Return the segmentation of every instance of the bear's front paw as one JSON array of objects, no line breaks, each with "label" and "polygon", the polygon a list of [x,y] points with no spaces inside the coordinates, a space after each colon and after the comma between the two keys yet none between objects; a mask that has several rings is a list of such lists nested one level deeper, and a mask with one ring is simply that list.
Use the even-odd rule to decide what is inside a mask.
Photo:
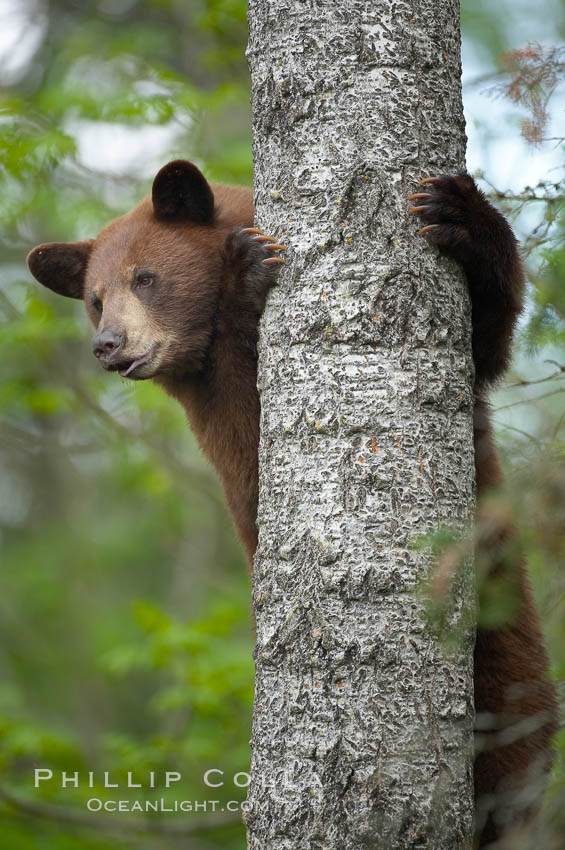
[{"label": "bear's front paw", "polygon": [[275,238],[264,234],[260,229],[252,227],[236,229],[229,234],[226,245],[226,251],[232,260],[248,266],[257,263],[261,263],[265,265],[280,264],[286,261],[281,257],[275,256],[273,252],[287,250]]},{"label": "bear's front paw", "polygon": [[267,264],[285,263],[284,258],[275,256],[271,253],[278,250],[286,251],[286,247],[278,243],[276,238],[266,235],[259,228],[243,228],[242,234],[249,234],[253,242],[262,246],[263,250],[267,252],[268,256],[262,259],[263,264]]},{"label": "bear's front paw", "polygon": [[462,260],[468,251],[472,237],[471,231],[473,224],[481,219],[489,208],[488,202],[477,188],[473,178],[466,174],[445,175],[423,179],[418,185],[426,187],[424,191],[413,194],[407,200],[417,200],[418,205],[409,209],[408,214],[418,214],[425,225],[417,231],[419,235],[425,235],[428,240],[456,258]]},{"label": "bear's front paw", "polygon": [[234,272],[236,278],[243,281],[245,290],[257,309],[262,311],[268,291],[276,281],[279,265],[286,261],[274,253],[286,250],[275,238],[264,234],[260,229],[253,227],[237,228],[231,232],[226,240],[225,253],[228,267]]}]

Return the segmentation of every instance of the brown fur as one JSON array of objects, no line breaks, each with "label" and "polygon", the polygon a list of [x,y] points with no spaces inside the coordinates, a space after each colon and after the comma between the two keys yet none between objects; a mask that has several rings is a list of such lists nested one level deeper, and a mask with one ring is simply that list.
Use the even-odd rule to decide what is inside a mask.
[{"label": "brown fur", "polygon": [[522,556],[517,549],[514,531],[506,516],[498,516],[488,498],[503,478],[493,439],[487,399],[488,386],[502,375],[508,364],[513,330],[523,304],[524,275],[516,241],[507,221],[487,200],[467,174],[453,177],[442,176],[426,188],[429,197],[421,199],[423,223],[436,225],[427,235],[429,240],[460,263],[466,274],[472,303],[473,321],[473,355],[476,369],[474,447],[479,508],[477,520],[478,536],[476,560],[488,593],[488,581],[502,581],[511,608],[506,622],[497,627],[477,629],[474,658],[475,706],[477,718],[477,755],[475,763],[475,790],[478,845],[483,847],[504,838],[511,840],[511,832],[534,819],[551,761],[551,739],[557,728],[557,707],[555,690],[548,680],[548,661],[534,601]]},{"label": "brown fur", "polygon": [[[128,370],[131,378],[153,378],[182,404],[202,448],[217,469],[250,564],[257,544],[259,401],[256,387],[257,327],[269,288],[274,283],[276,266],[265,264],[269,249],[242,228],[250,227],[254,216],[250,190],[219,185],[209,186],[195,166],[178,160],[164,167],[155,178],[152,197],[102,230],[97,239],[71,245],[39,245],[28,257],[31,271],[41,283],[62,294],[83,298],[97,331],[93,348],[106,369]],[[478,527],[485,529],[477,550],[478,561],[488,552],[488,574],[506,579],[515,599],[513,615],[501,628],[478,630],[475,652],[475,702],[478,720],[480,749],[474,770],[480,847],[499,838],[536,811],[541,781],[550,764],[550,737],[556,727],[555,693],[547,678],[547,660],[534,603],[520,554],[512,550],[513,532],[508,522],[489,513],[484,524],[479,513]],[[481,501],[502,477],[492,438],[485,387],[500,376],[508,361],[512,331],[523,300],[523,273],[515,239],[506,221],[487,201],[468,175],[437,178],[419,197],[419,215],[434,228],[425,234],[429,240],[461,263],[467,275],[473,310],[473,351],[476,369],[475,445],[477,484]],[[522,799],[532,769],[538,769],[532,798]]]},{"label": "brown fur", "polygon": [[502,473],[494,445],[487,405],[479,395],[476,406],[474,439],[479,508],[477,520],[478,536],[476,559],[488,595],[488,579],[502,582],[509,611],[506,622],[502,626],[477,629],[474,659],[474,674],[477,751],[474,768],[477,823],[481,838],[481,847],[505,837],[512,843],[511,832],[534,822],[551,762],[551,740],[558,727],[555,689],[548,679],[548,661],[536,607],[522,555],[517,549],[514,528],[505,513],[487,500],[502,479]]}]

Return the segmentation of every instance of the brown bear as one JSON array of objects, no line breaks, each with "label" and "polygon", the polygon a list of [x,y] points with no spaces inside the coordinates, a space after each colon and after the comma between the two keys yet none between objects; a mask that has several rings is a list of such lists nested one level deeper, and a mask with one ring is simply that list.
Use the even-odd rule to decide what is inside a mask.
[{"label": "brown bear", "polygon": [[[179,159],[161,169],[153,182],[152,196],[104,228],[95,239],[76,243],[39,245],[28,255],[29,268],[38,281],[61,295],[83,299],[96,331],[92,349],[103,368],[134,380],[153,379],[181,402],[201,446],[220,474],[236,526],[251,563],[257,542],[259,402],[256,381],[258,323],[280,262],[280,244],[253,227],[253,194],[247,189],[209,183],[194,165]],[[480,847],[494,841],[534,815],[550,762],[550,738],[556,727],[556,699],[547,677],[548,664],[535,607],[524,566],[507,545],[511,529],[498,526],[483,543],[490,551],[491,572],[509,577],[518,602],[512,621],[495,629],[478,629],[475,652],[475,701],[481,745],[475,764],[476,821]],[[461,264],[467,277],[472,304],[474,361],[476,370],[475,449],[479,497],[502,478],[494,447],[486,398],[488,386],[502,374],[508,362],[512,331],[522,307],[524,277],[516,241],[506,220],[488,202],[469,175],[458,175],[424,179],[422,190],[409,197],[419,203],[409,211],[423,218],[422,235]]]}]

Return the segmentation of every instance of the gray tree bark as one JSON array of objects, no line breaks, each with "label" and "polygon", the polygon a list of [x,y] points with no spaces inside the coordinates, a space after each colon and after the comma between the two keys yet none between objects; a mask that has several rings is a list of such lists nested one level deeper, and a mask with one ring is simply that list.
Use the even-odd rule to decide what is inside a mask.
[{"label": "gray tree bark", "polygon": [[[261,406],[259,540],[254,573],[254,601],[257,625],[256,684],[247,844],[251,850],[356,850],[360,848],[455,850],[468,846],[472,817],[472,639],[450,655],[434,638],[422,615],[423,603],[414,588],[430,572],[431,552],[412,547],[415,539],[444,523],[461,526],[470,518],[474,497],[470,308],[461,272],[415,235],[416,224],[407,217],[407,199],[421,177],[464,169],[465,132],[461,101],[459,11],[457,0],[328,0],[306,4],[291,0],[250,0],[249,11],[257,223],[288,244],[287,265],[269,301],[262,325],[259,376]],[[466,583],[452,625],[471,600],[472,582]]]}]

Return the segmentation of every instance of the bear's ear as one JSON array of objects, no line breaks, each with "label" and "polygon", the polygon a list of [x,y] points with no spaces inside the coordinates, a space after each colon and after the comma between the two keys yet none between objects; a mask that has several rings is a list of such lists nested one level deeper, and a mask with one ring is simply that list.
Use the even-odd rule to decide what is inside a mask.
[{"label": "bear's ear", "polygon": [[51,243],[39,245],[30,252],[27,258],[28,267],[35,278],[42,284],[60,295],[79,299],[83,298],[84,280],[88,261],[95,239],[73,243]]},{"label": "bear's ear", "polygon": [[186,220],[201,224],[212,224],[214,216],[214,196],[210,186],[198,168],[190,162],[183,160],[176,160],[167,164],[159,171],[154,180],[152,190],[152,200],[155,216],[162,220]]}]

